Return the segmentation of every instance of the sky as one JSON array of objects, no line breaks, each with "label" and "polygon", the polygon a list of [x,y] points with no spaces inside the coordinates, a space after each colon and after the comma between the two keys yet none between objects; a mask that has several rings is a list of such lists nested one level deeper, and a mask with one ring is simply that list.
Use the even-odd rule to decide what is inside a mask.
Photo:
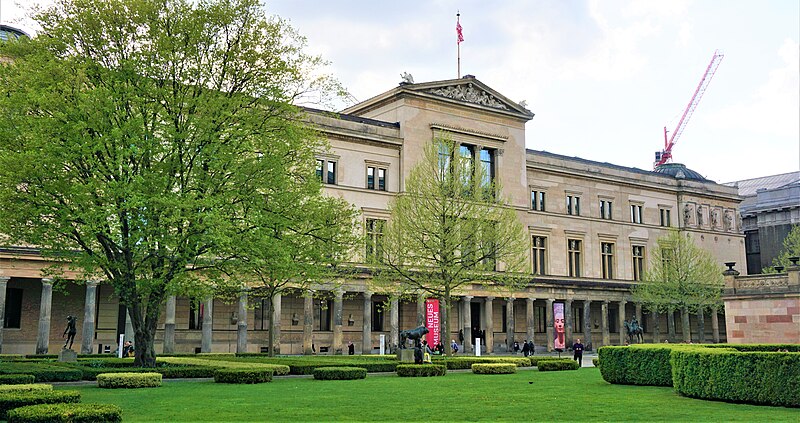
[{"label": "sky", "polygon": [[[462,75],[470,74],[514,101],[524,100],[535,116],[526,126],[527,148],[643,169],[652,169],[655,151],[664,148],[664,127],[673,132],[716,49],[725,57],[673,151],[674,162],[681,163],[712,180],[722,183],[800,170],[800,0],[671,0],[667,1],[623,0],[416,0],[394,1],[346,0],[273,0],[264,2],[268,12],[289,20],[308,41],[308,53],[318,54],[330,62],[327,70],[349,90],[355,100],[362,101],[393,88],[401,81],[400,73],[411,73],[416,83],[457,78],[456,12],[460,12],[464,38],[461,48]],[[32,31],[35,25],[24,17],[23,9],[35,1],[0,0],[0,20]]]}]

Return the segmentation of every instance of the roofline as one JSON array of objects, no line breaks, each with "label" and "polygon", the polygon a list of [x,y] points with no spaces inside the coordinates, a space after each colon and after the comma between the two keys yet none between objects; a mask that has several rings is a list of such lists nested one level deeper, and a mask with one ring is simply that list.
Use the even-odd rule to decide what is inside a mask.
[{"label": "roofline", "polygon": [[307,107],[300,107],[300,109],[306,112],[315,114],[326,115],[342,120],[389,128],[400,128],[400,122],[388,122],[359,116],[350,114]]},{"label": "roofline", "polygon": [[[619,165],[606,162],[601,162],[574,156],[568,156],[541,150],[526,149],[526,154],[539,154],[561,159],[567,159],[585,163],[632,172],[666,178],[672,180],[677,180],[674,176],[647,170]],[[717,183],[710,180],[700,181],[701,182],[708,182]]]}]

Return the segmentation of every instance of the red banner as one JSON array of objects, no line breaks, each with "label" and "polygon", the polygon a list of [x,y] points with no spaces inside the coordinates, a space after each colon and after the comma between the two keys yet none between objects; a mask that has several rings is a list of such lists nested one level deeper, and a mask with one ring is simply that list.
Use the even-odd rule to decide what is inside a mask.
[{"label": "red banner", "polygon": [[555,332],[554,341],[554,348],[564,350],[565,348],[565,324],[564,307],[564,303],[553,303],[554,321]]},{"label": "red banner", "polygon": [[437,299],[426,299],[425,305],[426,309],[426,328],[430,331],[426,336],[427,343],[432,349],[437,345],[440,340],[440,325],[439,302]]}]

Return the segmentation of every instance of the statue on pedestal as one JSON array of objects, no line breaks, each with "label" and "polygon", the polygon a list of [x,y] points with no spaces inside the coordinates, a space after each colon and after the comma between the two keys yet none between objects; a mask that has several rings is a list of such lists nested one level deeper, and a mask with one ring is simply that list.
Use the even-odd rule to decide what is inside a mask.
[{"label": "statue on pedestal", "polygon": [[66,339],[63,349],[72,349],[72,347],[76,333],[76,326],[77,318],[68,314],[67,319],[67,326],[64,331],[63,335]]}]

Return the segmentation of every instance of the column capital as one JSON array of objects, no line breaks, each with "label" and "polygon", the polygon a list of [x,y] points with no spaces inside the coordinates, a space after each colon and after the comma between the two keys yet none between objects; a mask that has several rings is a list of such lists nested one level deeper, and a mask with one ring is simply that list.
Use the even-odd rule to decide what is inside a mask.
[{"label": "column capital", "polygon": [[573,301],[573,299],[572,298],[568,298],[563,301],[566,303],[570,303],[570,305]]},{"label": "column capital", "polygon": [[342,299],[342,298],[344,294],[344,290],[337,288],[338,289],[334,289],[333,293],[337,299]]},{"label": "column capital", "polygon": [[12,277],[6,276],[0,276],[0,283],[8,283],[11,278]]},{"label": "column capital", "polygon": [[535,298],[531,297],[527,297],[526,300],[527,303],[533,303],[535,300]]},{"label": "column capital", "polygon": [[602,303],[607,306],[610,302],[609,300],[602,300]]},{"label": "column capital", "polygon": [[506,300],[508,302],[513,302],[517,299],[515,297],[511,296],[509,297],[507,297]]},{"label": "column capital", "polygon": [[45,285],[52,285],[53,283],[53,279],[51,278],[42,278],[41,281],[42,284]]},{"label": "column capital", "polygon": [[315,290],[311,289],[308,289],[303,292],[302,297],[313,297],[315,293]]},{"label": "column capital", "polygon": [[466,296],[462,296],[462,300],[466,302],[471,302],[474,297],[475,296],[468,295]]},{"label": "column capital", "polygon": [[625,299],[623,299],[618,302],[621,304],[626,304],[628,301]]},{"label": "column capital", "polygon": [[550,298],[546,299],[546,301],[548,304],[551,304],[555,302],[555,299],[554,298]]},{"label": "column capital", "polygon": [[85,283],[87,286],[88,287],[94,287],[100,284],[102,282],[99,280],[86,280]]},{"label": "column capital", "polygon": [[490,302],[494,300],[496,298],[493,296],[487,296],[486,298],[485,296],[485,301],[489,301]]},{"label": "column capital", "polygon": [[367,291],[363,291],[362,294],[365,298],[365,299],[370,298],[370,300],[374,293],[375,292],[366,290]]}]

